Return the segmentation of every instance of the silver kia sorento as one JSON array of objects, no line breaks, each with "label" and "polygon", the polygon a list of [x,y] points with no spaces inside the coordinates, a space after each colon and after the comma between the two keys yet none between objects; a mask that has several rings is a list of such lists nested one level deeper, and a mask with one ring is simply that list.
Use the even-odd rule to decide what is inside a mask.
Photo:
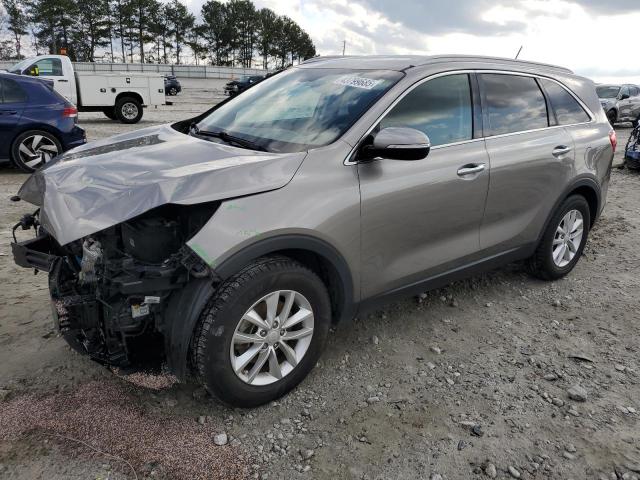
[{"label": "silver kia sorento", "polygon": [[[132,368],[158,358],[181,381],[193,374],[211,393],[228,404],[249,408],[276,399],[297,385],[315,365],[325,345],[330,327],[400,296],[416,294],[515,260],[526,260],[532,274],[551,281],[567,275],[579,260],[590,230],[605,204],[616,140],[592,82],[560,67],[503,59],[463,56],[319,57],[275,75],[196,118],[128,133],[84,145],[55,159],[24,182],[17,197],[39,207],[33,215],[25,215],[14,229],[13,255],[18,265],[48,272],[55,323],[73,349],[105,364]],[[36,236],[25,240],[19,231],[33,228]]]}]

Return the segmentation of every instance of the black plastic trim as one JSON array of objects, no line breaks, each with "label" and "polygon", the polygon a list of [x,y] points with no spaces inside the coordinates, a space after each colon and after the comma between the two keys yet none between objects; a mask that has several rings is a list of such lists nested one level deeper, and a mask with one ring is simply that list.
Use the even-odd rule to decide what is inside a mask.
[{"label": "black plastic trim", "polygon": [[445,286],[453,282],[497,268],[519,260],[523,260],[530,257],[535,250],[537,243],[532,243],[524,246],[508,250],[470,263],[424,279],[402,287],[397,288],[369,298],[362,301],[358,310],[358,314],[362,314],[406,297]]}]

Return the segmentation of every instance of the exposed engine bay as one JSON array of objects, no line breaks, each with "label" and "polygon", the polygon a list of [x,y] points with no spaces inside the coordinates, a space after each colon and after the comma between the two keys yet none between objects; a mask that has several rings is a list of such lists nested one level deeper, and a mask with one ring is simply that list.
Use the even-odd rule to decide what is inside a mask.
[{"label": "exposed engine bay", "polygon": [[130,367],[149,361],[163,358],[169,339],[167,333],[170,320],[165,312],[173,293],[183,289],[191,280],[214,277],[209,268],[185,243],[211,218],[219,203],[213,202],[193,206],[164,205],[135,218],[62,246],[40,225],[37,211],[32,215],[26,215],[14,228],[14,235],[17,229],[36,229],[36,238],[13,244],[14,256],[19,265],[49,272],[49,286],[56,326],[72,348],[102,363],[123,367]]}]

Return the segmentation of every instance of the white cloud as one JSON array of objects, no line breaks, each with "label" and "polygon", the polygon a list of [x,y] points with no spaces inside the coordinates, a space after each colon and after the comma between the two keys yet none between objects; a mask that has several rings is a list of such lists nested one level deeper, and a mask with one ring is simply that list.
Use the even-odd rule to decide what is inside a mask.
[{"label": "white cloud", "polygon": [[[287,14],[308,31],[316,44],[319,53],[323,55],[342,54],[342,40],[346,41],[347,54],[435,54],[458,53],[513,57],[523,44],[522,59],[562,65],[598,81],[620,81],[640,83],[640,63],[632,52],[634,40],[632,32],[623,25],[640,25],[640,3],[636,11],[609,9],[592,10],[579,4],[580,0],[496,0],[491,8],[477,12],[480,27],[465,29],[452,24],[440,34],[408,27],[393,14],[394,2],[383,2],[385,6],[376,10],[367,6],[366,0],[255,0],[258,7],[268,7],[280,14]],[[444,27],[448,19],[446,7],[437,12],[439,25]],[[415,16],[426,13],[416,7]],[[625,41],[625,31],[630,34]],[[420,22],[411,21],[412,26]]]}]

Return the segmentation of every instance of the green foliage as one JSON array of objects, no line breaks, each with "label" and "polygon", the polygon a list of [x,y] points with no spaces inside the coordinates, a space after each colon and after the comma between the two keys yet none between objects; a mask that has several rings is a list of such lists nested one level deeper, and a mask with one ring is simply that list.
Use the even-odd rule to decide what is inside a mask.
[{"label": "green foliage", "polygon": [[[16,0],[2,0],[0,3],[5,9],[7,18],[7,30],[13,35],[13,43],[16,53],[14,58],[18,59],[22,58],[21,50],[22,42],[22,37],[28,33],[27,29],[28,23],[26,12],[24,10],[23,5]],[[6,49],[10,50],[8,41],[3,42]],[[4,52],[5,57],[8,52]]]},{"label": "green foliage", "polygon": [[[18,58],[22,53],[23,37],[31,31],[36,47],[40,52],[57,53],[64,47],[72,60],[89,61],[104,59],[113,61],[179,63],[185,60],[185,47],[191,51],[196,61],[208,60],[211,64],[253,67],[256,57],[264,68],[280,68],[315,55],[315,48],[310,37],[291,18],[280,16],[266,8],[258,10],[251,0],[207,0],[200,9],[201,22],[196,25],[196,18],[180,0],[171,0],[168,4],[158,0],[0,0],[6,12],[6,28],[11,34],[11,44]],[[7,40],[2,47],[5,56],[9,45]]]}]

